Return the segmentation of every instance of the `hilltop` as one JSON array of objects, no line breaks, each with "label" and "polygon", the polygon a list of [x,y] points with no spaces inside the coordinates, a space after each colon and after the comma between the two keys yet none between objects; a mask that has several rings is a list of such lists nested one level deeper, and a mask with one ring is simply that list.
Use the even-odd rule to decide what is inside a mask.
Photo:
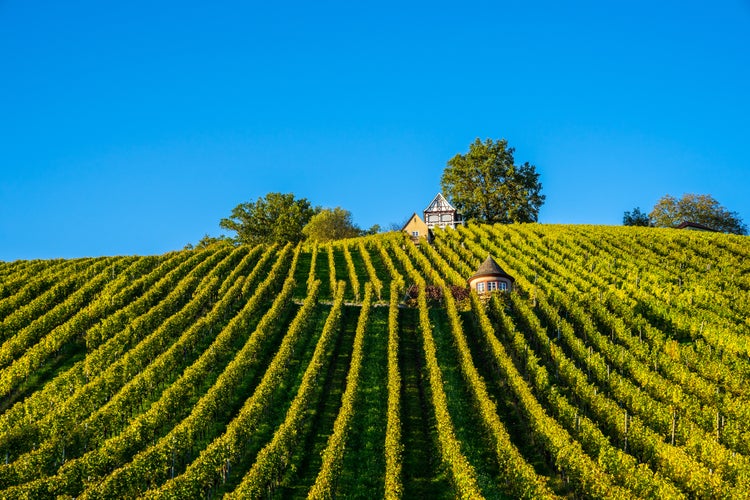
[{"label": "hilltop", "polygon": [[[652,228],[549,225],[471,225],[436,231],[432,244],[413,242],[404,233],[389,233],[322,244],[222,246],[157,255],[0,263],[0,457],[0,489],[4,498],[86,498],[313,497],[500,498],[581,497],[741,497],[750,489],[750,240],[743,236]],[[489,253],[515,280],[514,291],[483,296],[456,294]],[[404,301],[408,288],[443,292]]]}]

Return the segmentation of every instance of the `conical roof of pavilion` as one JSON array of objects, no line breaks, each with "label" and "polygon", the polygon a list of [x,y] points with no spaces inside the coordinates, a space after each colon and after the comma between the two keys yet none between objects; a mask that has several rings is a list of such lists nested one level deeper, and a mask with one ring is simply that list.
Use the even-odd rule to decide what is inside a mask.
[{"label": "conical roof of pavilion", "polygon": [[470,280],[477,277],[488,276],[493,276],[504,277],[509,279],[515,282],[515,279],[504,271],[490,255],[488,255],[487,259],[481,264],[475,274],[471,276]]},{"label": "conical roof of pavilion", "polygon": [[438,193],[429,205],[423,212],[447,212],[451,211],[455,212],[457,210],[443,197],[442,193]]}]

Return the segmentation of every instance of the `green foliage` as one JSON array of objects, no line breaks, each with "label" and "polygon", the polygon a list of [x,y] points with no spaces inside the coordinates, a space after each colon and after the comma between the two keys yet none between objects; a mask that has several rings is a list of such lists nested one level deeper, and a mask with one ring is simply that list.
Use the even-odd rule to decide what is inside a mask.
[{"label": "green foliage", "polygon": [[225,245],[232,245],[233,241],[232,239],[225,235],[221,235],[217,237],[215,237],[205,234],[198,243],[194,247],[191,243],[185,246],[185,250],[191,250],[195,249],[200,250],[205,249],[211,247]]},{"label": "green foliage", "polygon": [[258,198],[254,203],[241,203],[234,208],[230,217],[220,220],[220,226],[224,229],[236,232],[236,241],[245,244],[300,242],[304,239],[302,230],[305,226],[317,212],[306,198],[296,199],[292,193],[284,194],[273,192],[262,198]]},{"label": "green foliage", "polygon": [[334,424],[333,431],[328,440],[327,446],[323,453],[323,463],[315,482],[308,494],[308,499],[331,498],[335,497],[335,485],[340,474],[352,417],[356,408],[358,386],[363,357],[363,345],[371,307],[372,289],[369,283],[365,290],[365,295],[359,316],[353,348],[351,364],[347,378],[347,386],[342,398],[342,405]]},{"label": "green foliage", "polygon": [[362,233],[360,229],[352,222],[352,213],[339,207],[331,209],[324,209],[315,214],[303,228],[302,232],[307,239],[323,242],[356,237]]},{"label": "green foliage", "polygon": [[387,426],[386,430],[385,447],[386,468],[385,477],[385,497],[389,499],[401,498],[403,494],[403,486],[401,478],[403,463],[403,454],[400,395],[401,391],[401,375],[398,364],[398,335],[398,301],[399,283],[395,279],[391,284],[388,323],[388,372],[387,376],[388,394]]},{"label": "green foliage", "polygon": [[334,303],[326,322],[312,360],[305,371],[302,382],[283,422],[274,435],[272,439],[259,453],[253,465],[230,498],[259,498],[283,471],[285,465],[288,461],[294,447],[299,445],[299,435],[304,419],[312,404],[315,385],[330,359],[330,346],[336,339],[339,329],[346,282],[339,282],[335,294]]},{"label": "green foliage", "polygon": [[671,195],[667,194],[658,201],[649,215],[655,227],[675,227],[685,222],[696,223],[700,224],[716,231],[743,235],[747,234],[747,227],[736,212],[731,212],[721,205],[710,195],[684,194],[682,198],[678,200]]},{"label": "green foliage", "polygon": [[638,226],[647,227],[651,225],[651,221],[647,213],[642,212],[639,207],[635,207],[632,212],[626,211],[623,216],[623,225],[628,226]]},{"label": "green foliage", "polygon": [[544,202],[545,196],[541,194],[541,186],[534,166],[526,162],[521,165],[515,165],[514,148],[509,148],[505,139],[494,141],[488,138],[483,144],[478,137],[470,146],[467,155],[458,154],[449,160],[441,178],[443,192],[465,219],[483,223],[536,222],[540,208]]}]

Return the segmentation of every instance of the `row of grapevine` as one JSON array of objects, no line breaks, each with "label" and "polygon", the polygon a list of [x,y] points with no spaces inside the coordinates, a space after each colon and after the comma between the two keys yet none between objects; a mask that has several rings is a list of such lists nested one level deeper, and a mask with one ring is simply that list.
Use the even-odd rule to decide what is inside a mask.
[{"label": "row of grapevine", "polygon": [[[201,496],[215,485],[224,481],[231,470],[231,465],[239,460],[246,445],[251,439],[254,430],[259,424],[272,401],[272,397],[276,388],[284,381],[287,366],[315,308],[321,281],[314,281],[310,286],[307,297],[289,326],[280,346],[264,373],[262,379],[255,388],[251,397],[246,400],[236,416],[227,426],[222,435],[212,441],[186,469],[184,473],[164,483],[160,489],[152,492],[154,496],[167,495],[194,498]],[[242,377],[242,370],[252,359],[248,349],[238,355],[222,377],[226,390],[231,390],[231,383]],[[167,444],[172,441],[174,447],[178,441],[166,439]]]},{"label": "row of grapevine", "polygon": [[319,246],[316,241],[312,246],[312,250],[310,260],[310,267],[306,283],[308,287],[316,280],[316,269],[317,259],[319,252]]},{"label": "row of grapevine", "polygon": [[397,283],[395,291],[399,293],[405,288],[406,284],[404,278],[396,267],[394,263],[381,240],[376,240],[375,245],[392,281]]},{"label": "row of grapevine", "polygon": [[[14,335],[4,341],[0,347],[0,368],[4,368],[22,353],[33,345],[49,332],[66,321],[73,315],[81,309],[97,294],[102,290],[110,278],[110,274],[116,267],[119,259],[103,260],[91,267],[91,271],[96,274],[90,276],[86,273],[80,273],[66,280],[60,287],[69,286],[74,287],[75,291],[68,295],[61,301],[47,310],[36,309],[27,313],[31,316],[37,317],[26,326],[17,330]],[[39,308],[42,304],[36,303]],[[2,326],[7,326],[6,322]]]},{"label": "row of grapevine", "polygon": [[[106,389],[102,394],[102,386],[122,377],[122,371],[107,372],[87,385],[89,397],[85,400],[70,398],[56,411],[47,415],[46,420],[39,423],[39,436],[46,439],[40,447],[22,456],[16,461],[6,466],[0,466],[0,478],[12,472],[18,481],[26,475],[39,473],[53,467],[60,453],[65,457],[63,461],[77,455],[73,452],[81,447],[98,446],[110,433],[116,433],[116,429],[122,425],[122,416],[130,414],[142,406],[145,399],[162,384],[170,383],[162,380],[165,375],[179,373],[186,359],[186,346],[195,345],[201,333],[217,322],[218,316],[238,298],[239,286],[234,293],[225,295],[212,314],[195,322],[195,314],[201,310],[218,288],[218,279],[211,277],[212,285],[204,288],[186,307],[162,326],[174,324],[180,331],[184,325],[190,325],[173,345],[130,380],[126,380],[121,389],[105,404],[91,412],[87,418],[80,422],[85,413],[81,413],[81,408],[91,403],[90,396],[97,393],[105,395]],[[142,357],[150,358],[152,353],[145,349]],[[222,267],[218,266],[212,272]]]},{"label": "row of grapevine", "polygon": [[348,280],[351,287],[354,295],[355,301],[359,302],[360,298],[360,285],[356,270],[351,253],[349,250],[348,246],[343,246],[342,248],[346,264],[348,276]]},{"label": "row of grapevine", "polygon": [[347,377],[346,388],[342,398],[341,406],[326,448],[323,453],[323,463],[315,482],[308,494],[308,498],[331,498],[335,496],[336,484],[341,468],[352,416],[355,410],[356,399],[359,386],[359,376],[362,364],[364,336],[368,326],[369,316],[372,300],[372,287],[368,281],[365,287],[365,293],[357,325],[349,371]]},{"label": "row of grapevine", "polygon": [[388,321],[388,359],[387,377],[388,393],[386,435],[384,446],[384,451],[386,460],[385,479],[385,497],[390,500],[400,498],[403,494],[403,486],[401,477],[403,464],[401,433],[401,376],[398,364],[399,349],[398,328],[398,311],[399,283],[395,280],[391,281]]},{"label": "row of grapevine", "polygon": [[338,283],[334,256],[334,252],[333,245],[329,244],[327,247],[327,253],[329,272],[329,283],[331,295],[334,295],[337,289]]},{"label": "row of grapevine", "polygon": [[[433,276],[436,284],[444,288],[443,297],[450,324],[453,341],[457,349],[461,370],[478,409],[481,419],[492,437],[499,466],[499,476],[506,486],[507,491],[515,497],[524,498],[552,498],[554,495],[545,483],[525,460],[511,441],[509,434],[498,415],[495,403],[491,400],[484,382],[476,368],[464,334],[456,303],[442,276],[451,278],[454,285],[466,281],[453,268],[441,254],[428,245],[418,247],[424,254],[413,252],[426,274]],[[444,251],[448,250],[446,246],[439,246]],[[478,303],[474,296],[474,306]]]},{"label": "row of grapevine", "polygon": [[[603,361],[609,366],[622,369],[633,379],[648,382],[643,393],[615,371],[610,378],[608,367],[606,379],[600,382],[615,391],[614,397],[621,401],[629,401],[630,408],[635,414],[643,415],[646,421],[655,424],[663,434],[673,420],[673,411],[663,407],[648,395],[652,394],[657,400],[668,396],[671,400],[665,402],[682,410],[678,435],[683,427],[686,433],[689,427],[690,440],[700,442],[701,431],[693,428],[693,422],[710,428],[715,410],[704,411],[700,408],[701,402],[693,401],[692,410],[686,406],[690,401],[689,395],[680,397],[680,387],[651,374],[647,368],[631,357],[628,350],[616,346],[606,337],[598,333],[590,318],[596,318],[598,314],[585,313],[577,306],[571,303],[569,294],[558,294],[552,289],[548,292],[558,300],[577,323],[577,328],[582,329],[585,337],[603,356]],[[730,458],[739,466],[744,460],[729,456],[727,451],[715,446],[712,439],[704,434],[702,441],[705,456],[717,459],[721,458],[725,464]],[[711,466],[715,469],[721,466],[715,459]],[[602,310],[594,308],[599,315]],[[555,324],[559,320],[550,320]],[[704,420],[693,420],[697,417]],[[570,348],[576,349],[577,345]]]},{"label": "row of grapevine", "polygon": [[345,282],[340,282],[337,287],[333,305],[315,349],[313,357],[305,371],[302,382],[281,426],[275,432],[272,439],[258,454],[254,463],[239,485],[230,496],[230,498],[260,498],[268,489],[272,490],[285,468],[294,446],[299,444],[299,432],[309,406],[313,403],[312,396],[315,386],[324,370],[330,353],[330,349],[338,334],[345,289]]},{"label": "row of grapevine", "polygon": [[[656,399],[677,408],[683,417],[679,423],[685,423],[685,433],[694,421],[708,432],[712,430],[714,417],[718,411],[728,417],[733,417],[728,425],[723,426],[721,440],[736,448],[743,444],[741,424],[746,421],[750,405],[744,405],[736,399],[724,398],[719,408],[713,407],[719,388],[693,376],[686,385],[664,380],[660,374],[652,372],[639,363],[648,363],[657,355],[660,366],[668,372],[680,374],[679,382],[684,382],[686,374],[682,364],[676,362],[661,351],[647,353],[643,351],[627,332],[615,327],[611,313],[606,311],[596,302],[588,302],[586,313],[570,301],[570,294],[559,293],[553,288],[547,290],[576,320],[579,328],[583,328],[585,336],[593,341],[593,346],[604,355],[608,364],[617,369],[625,372],[641,387]],[[613,334],[618,333],[616,340],[621,341],[628,347],[619,347],[607,338],[597,333],[591,319],[597,320],[602,324],[606,324]],[[700,401],[689,394],[696,392],[695,388],[702,388]],[[670,416],[662,416],[663,425],[669,425]],[[558,287],[564,289],[566,283],[557,283]],[[718,450],[707,452],[711,455],[722,452]],[[690,429],[689,434],[694,439],[696,434]],[[564,270],[558,269],[557,275],[562,275]],[[635,355],[641,353],[639,361],[631,353]],[[689,391],[682,391],[682,387],[686,387]],[[655,416],[654,411],[649,411],[650,415]],[[648,329],[648,325],[640,327]],[[713,445],[708,443],[709,449]]]},{"label": "row of grapevine", "polygon": [[[200,396],[194,392],[201,382],[231,357],[237,337],[245,335],[254,322],[252,318],[262,312],[264,303],[276,287],[285,270],[288,260],[284,257],[290,251],[289,246],[280,253],[274,266],[239,312],[216,337],[210,336],[210,345],[197,351],[201,354],[198,360],[185,370],[180,378],[181,384],[173,384],[142,418],[131,426],[143,441],[150,434],[142,432],[148,428],[161,429],[165,424],[160,422],[182,408],[181,403],[186,398],[197,399],[195,404],[186,408],[190,413],[152,446],[136,452],[131,461],[120,466],[98,483],[92,484],[83,491],[83,496],[105,496],[131,494],[143,489],[144,484],[155,485],[165,480],[174,473],[175,457],[182,456],[191,449],[191,445],[225,412],[231,393],[237,386],[237,381],[256,363],[259,350],[289,304],[294,287],[293,274],[299,252],[296,251],[280,293],[255,327],[254,331],[207,392]],[[193,335],[204,336],[207,330],[218,323],[214,317],[202,324],[197,321]],[[113,447],[131,447],[130,436],[126,433],[110,441]],[[181,355],[182,347],[179,342],[169,353],[177,356]],[[244,291],[247,284],[246,280],[241,286]],[[100,467],[101,458],[95,464]],[[101,451],[108,451],[106,445]],[[189,340],[185,347],[191,346]]]},{"label": "row of grapevine", "polygon": [[[453,334],[454,341],[458,349],[462,370],[480,411],[483,420],[495,440],[499,463],[505,467],[500,473],[510,480],[507,484],[515,496],[536,497],[551,496],[551,493],[514,447],[504,427],[497,417],[497,412],[476,369],[462,331],[461,324],[455,304],[450,293],[446,289],[444,296]],[[571,472],[574,477],[589,484],[598,484],[593,476],[600,473],[583,453],[578,459],[562,464],[566,469],[572,464]],[[440,255],[425,248],[430,258],[424,261],[425,265],[429,265],[434,261],[443,274],[450,276],[450,266]],[[472,299],[474,313],[481,319],[483,314],[476,295]],[[567,439],[564,429],[558,428],[557,444],[561,444],[561,439]],[[486,336],[488,324],[484,322]],[[602,484],[609,486],[603,477]],[[552,438],[557,436],[552,436],[549,442],[555,442]],[[532,399],[526,399],[531,403]],[[442,284],[442,280],[437,281]]]},{"label": "row of grapevine", "polygon": [[[96,289],[85,287],[72,295],[55,309],[59,310],[65,308],[71,311],[76,311],[71,317],[43,335],[20,356],[8,355],[15,358],[10,365],[0,371],[0,388],[4,388],[0,394],[7,394],[20,382],[48,361],[50,357],[71,342],[80,342],[85,331],[120,308],[132,298],[136,292],[136,287],[132,285],[128,286],[134,276],[139,276],[152,270],[153,261],[149,259],[137,259],[114,280],[109,282],[97,296],[96,300],[92,300],[92,294],[97,294]],[[35,337],[27,327],[12,339],[22,340],[24,336]],[[4,349],[12,350],[14,346],[10,346],[7,341],[0,350],[8,353]],[[88,283],[95,283],[96,278]]]},{"label": "row of grapevine", "polygon": [[[86,382],[84,362],[80,361],[68,370],[62,372],[40,390],[35,392],[23,402],[18,402],[0,416],[0,443],[4,442],[9,430],[22,421],[29,423],[38,420],[52,408],[56,407],[60,402],[69,397],[71,388],[77,387]],[[182,259],[173,257],[164,262],[151,273],[136,281],[134,285],[158,281],[172,268],[187,256],[187,254],[178,254]],[[107,319],[92,327],[90,331],[107,323]],[[123,309],[121,309],[109,317],[118,316]],[[149,278],[153,276],[153,281]]]},{"label": "row of grapevine", "polygon": [[[499,477],[504,480],[510,494],[518,498],[552,498],[553,494],[546,484],[525,460],[513,444],[507,430],[498,415],[495,403],[491,400],[484,382],[475,365],[465,337],[458,312],[452,295],[446,290],[444,294],[446,308],[451,325],[451,330],[459,355],[459,359],[463,374],[474,398],[482,419],[493,440],[498,461],[500,465]],[[478,299],[475,292],[472,296],[472,306],[477,317],[481,318],[482,313]]]},{"label": "row of grapevine", "polygon": [[358,249],[363,260],[367,273],[369,282],[373,288],[375,294],[378,300],[381,300],[383,284],[378,276],[370,255],[362,240],[359,240]]},{"label": "row of grapevine", "polygon": [[95,274],[100,273],[103,268],[111,265],[119,259],[115,258],[100,258],[96,259],[87,259],[70,266],[66,266],[58,273],[50,274],[49,278],[54,284],[37,295],[20,293],[8,298],[8,313],[0,324],[0,341],[4,342],[34,321],[40,321],[42,317],[61,301],[65,299],[70,293],[85,283]]},{"label": "row of grapevine", "polygon": [[[432,244],[412,241],[400,233],[297,246],[215,247],[160,256],[0,263],[0,387],[6,390],[0,412],[0,489],[2,498],[185,498],[306,496],[327,498],[367,492],[392,498],[405,496],[655,498],[743,497],[750,486],[750,365],[744,345],[749,329],[747,242],[737,238],[624,228],[469,224],[454,230],[436,230]],[[513,293],[483,297],[465,292],[467,280],[489,253],[516,279]]]},{"label": "row of grapevine", "polygon": [[420,293],[418,297],[418,303],[420,327],[426,359],[428,377],[432,398],[432,402],[435,412],[442,459],[448,464],[457,495],[462,498],[478,498],[482,496],[477,481],[476,472],[461,451],[461,446],[455,434],[445,395],[440,367],[437,361],[436,352],[424,289],[424,284],[420,283]]},{"label": "row of grapevine", "polygon": [[[704,442],[704,447],[707,443],[708,442]],[[736,462],[737,458],[735,455],[735,460]],[[740,459],[741,461],[741,458]]]},{"label": "row of grapevine", "polygon": [[[10,452],[18,454],[34,446],[39,440],[56,432],[58,428],[67,429],[70,422],[76,422],[80,415],[88,414],[110,398],[129,379],[128,369],[135,373],[152,358],[151,349],[148,345],[139,344],[142,352],[138,354],[138,349],[127,350],[126,346],[120,347],[120,352],[127,351],[125,357],[117,361],[104,357],[98,358],[102,361],[100,367],[94,371],[98,375],[89,381],[87,368],[97,360],[96,356],[87,356],[86,360],[75,367],[77,374],[82,367],[83,385],[72,384],[66,388],[67,393],[46,393],[47,398],[31,401],[37,410],[42,411],[48,405],[47,411],[42,418],[30,418],[29,402],[17,405],[9,413],[12,418],[1,418],[0,425],[11,427],[2,433],[0,443],[6,454]],[[157,313],[169,307],[176,309],[187,300],[197,284],[195,274],[191,272],[167,298],[172,300],[162,301],[158,307],[152,308],[147,316],[148,320],[153,326],[147,339],[161,343],[166,338],[163,324],[160,330],[161,317]],[[135,332],[145,333],[150,331],[144,324],[136,321],[128,327],[130,334],[125,338],[130,342]],[[196,272],[205,273],[211,268],[204,262],[196,267]],[[181,325],[176,325],[169,331],[177,331]],[[192,320],[188,316],[182,324],[187,324]]]},{"label": "row of grapevine", "polygon": [[19,261],[1,266],[4,271],[0,283],[0,320],[2,320],[6,315],[34,298],[54,284],[53,275],[58,275],[66,269],[79,263],[75,260],[63,260],[58,260]]},{"label": "row of grapevine", "polygon": [[[500,303],[497,297],[492,298],[493,314],[501,327],[496,332],[502,332],[502,339],[506,344],[519,370],[521,365],[531,385],[539,396],[540,401],[546,404],[551,414],[581,445],[584,451],[590,456],[619,484],[643,497],[666,496],[672,498],[680,497],[681,493],[677,490],[670,483],[641,464],[633,457],[613,446],[594,421],[590,420],[582,409],[571,403],[558,386],[551,384],[549,373],[540,363],[541,358],[535,355],[525,337],[514,327],[513,323],[504,311],[505,305]],[[484,314],[475,304],[475,309],[484,324]],[[555,345],[549,342],[549,347],[554,349]],[[490,331],[486,323],[483,328]]]},{"label": "row of grapevine", "polygon": [[[642,429],[641,434],[646,433],[642,444],[662,458],[674,473],[678,473],[685,487],[695,486],[696,482],[705,488],[717,487],[717,481],[709,476],[708,471],[686,457],[681,449],[677,448],[673,450],[659,448],[660,438],[650,430],[641,426],[639,420],[631,417],[628,424],[630,428],[630,442],[631,446],[639,445],[637,429]],[[624,421],[622,417],[622,411],[617,404],[605,397],[586,381],[587,375],[577,372],[578,376],[575,383],[571,383],[571,387],[575,387],[577,396],[590,395],[592,399],[586,401],[590,409],[598,410],[598,417],[603,418],[607,429],[624,429],[618,424]],[[555,344],[550,343],[546,333],[541,329],[535,316],[523,303],[518,297],[513,296],[515,306],[522,308],[521,317],[530,320],[530,333],[538,332],[536,343],[553,351],[552,358],[558,363],[555,368],[557,373],[564,376],[572,370],[577,370],[572,363],[559,364],[567,358]],[[535,302],[543,304],[545,300],[541,293],[535,295]],[[519,276],[520,283],[527,288],[533,287],[523,277]],[[607,371],[605,363],[599,363],[599,373]],[[598,360],[597,356],[587,356],[585,361]],[[555,323],[559,325],[563,322],[556,318]],[[516,267],[522,266],[521,262],[516,262]],[[591,387],[585,392],[582,387]],[[491,245],[485,240],[485,245]],[[566,332],[564,326],[561,332]]]}]

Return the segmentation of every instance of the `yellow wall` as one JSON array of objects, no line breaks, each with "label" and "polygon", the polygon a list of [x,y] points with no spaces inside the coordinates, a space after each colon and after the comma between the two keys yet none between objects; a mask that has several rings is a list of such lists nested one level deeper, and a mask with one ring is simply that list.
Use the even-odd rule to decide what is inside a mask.
[{"label": "yellow wall", "polygon": [[415,214],[404,227],[403,229],[408,235],[413,237],[414,231],[418,232],[418,237],[423,238],[428,238],[428,228],[424,221],[417,215]]}]

